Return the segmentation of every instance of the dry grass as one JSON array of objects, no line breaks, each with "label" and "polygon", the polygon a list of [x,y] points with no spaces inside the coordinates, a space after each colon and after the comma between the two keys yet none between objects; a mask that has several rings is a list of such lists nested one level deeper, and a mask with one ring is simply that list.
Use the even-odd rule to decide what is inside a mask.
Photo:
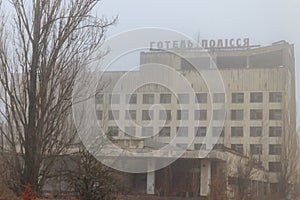
[{"label": "dry grass", "polygon": [[19,200],[19,198],[8,188],[2,183],[0,181],[0,200]]}]

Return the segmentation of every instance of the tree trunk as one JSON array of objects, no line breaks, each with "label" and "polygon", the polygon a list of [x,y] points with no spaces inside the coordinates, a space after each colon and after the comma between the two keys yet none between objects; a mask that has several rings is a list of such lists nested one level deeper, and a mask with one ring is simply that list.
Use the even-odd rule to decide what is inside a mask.
[{"label": "tree trunk", "polygon": [[27,132],[25,136],[26,137],[25,152],[25,165],[24,167],[25,179],[23,184],[31,184],[33,190],[36,191],[38,187],[38,176],[40,167],[38,145],[39,147],[37,128],[36,130],[37,104],[37,96],[36,98],[37,90],[37,73],[39,61],[39,49],[40,41],[41,19],[41,12],[40,1],[38,0],[33,4],[35,5],[34,10],[33,33],[34,31],[32,46],[32,59],[30,71],[30,85],[28,89],[29,98],[28,119],[29,117]]}]

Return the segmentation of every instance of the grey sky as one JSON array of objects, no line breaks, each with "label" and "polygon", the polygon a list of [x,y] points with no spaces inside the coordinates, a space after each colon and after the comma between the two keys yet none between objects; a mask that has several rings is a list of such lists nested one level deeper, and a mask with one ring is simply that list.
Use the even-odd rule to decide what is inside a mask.
[{"label": "grey sky", "polygon": [[[199,33],[201,39],[243,38],[249,36],[252,45],[267,45],[280,40],[285,40],[295,45],[297,91],[297,110],[300,114],[300,0],[204,0],[190,0],[186,1],[180,0],[153,0],[149,1],[143,0],[102,0],[94,10],[99,17],[103,15],[110,17],[119,15],[119,23],[108,31],[108,36],[112,36],[116,34],[136,28],[147,27],[159,27],[172,29],[183,33],[191,37],[196,39]],[[12,10],[6,8],[7,13]],[[298,121],[300,121],[300,115],[298,114]],[[4,4],[5,8],[8,5]]]},{"label": "grey sky", "polygon": [[[109,36],[125,31],[136,28],[145,27],[159,27],[173,29],[194,38],[200,33],[201,39],[237,38],[250,37],[252,45],[267,45],[280,40],[284,40],[295,44],[295,50],[297,77],[297,86],[300,86],[300,71],[299,67],[300,63],[300,0],[205,0],[191,0],[187,1],[177,0],[153,0],[149,1],[135,0],[103,0],[96,9],[98,16],[105,15],[109,17],[115,15],[119,15],[119,23],[108,32]],[[300,112],[300,87],[297,87],[298,113]],[[298,121],[300,121],[300,116],[298,115]]]}]

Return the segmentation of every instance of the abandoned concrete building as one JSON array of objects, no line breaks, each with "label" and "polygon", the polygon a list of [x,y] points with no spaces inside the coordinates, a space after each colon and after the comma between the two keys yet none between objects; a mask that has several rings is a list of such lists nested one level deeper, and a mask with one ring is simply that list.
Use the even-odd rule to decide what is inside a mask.
[{"label": "abandoned concrete building", "polygon": [[[96,97],[96,110],[99,123],[105,121],[107,132],[117,146],[137,152],[142,150],[149,151],[159,149],[171,144],[173,151],[184,149],[182,156],[168,166],[155,171],[150,171],[146,173],[128,173],[124,175],[124,181],[132,190],[132,194],[183,197],[207,197],[213,189],[213,181],[217,179],[225,181],[221,183],[225,188],[227,196],[231,199],[237,198],[239,179],[250,179],[251,193],[257,196],[266,195],[271,192],[276,192],[281,162],[280,158],[283,148],[282,138],[296,133],[295,74],[294,46],[282,40],[269,46],[259,47],[212,49],[207,50],[191,49],[182,49],[181,54],[184,58],[163,50],[151,50],[140,53],[140,60],[141,68],[137,71],[127,72],[121,71],[105,72],[104,76],[111,81],[111,85]],[[175,93],[169,88],[161,84],[154,83],[141,86],[128,95],[126,87],[131,87],[139,77],[154,77],[162,76],[164,80],[179,91]],[[194,92],[189,92],[179,83],[174,83],[175,78],[171,75],[154,67],[154,63],[168,66],[177,71],[187,81]],[[211,70],[216,65],[222,80],[223,91],[212,91],[207,85],[211,77],[203,76]],[[129,77],[127,83],[111,92],[114,88],[114,81],[119,79],[125,74]],[[246,177],[245,171],[251,162],[255,162],[251,167],[251,174]],[[192,65],[201,66],[200,77]],[[159,159],[168,159],[169,155],[158,155]],[[245,170],[241,175],[239,171],[240,167]],[[117,119],[121,124],[115,124]]]}]

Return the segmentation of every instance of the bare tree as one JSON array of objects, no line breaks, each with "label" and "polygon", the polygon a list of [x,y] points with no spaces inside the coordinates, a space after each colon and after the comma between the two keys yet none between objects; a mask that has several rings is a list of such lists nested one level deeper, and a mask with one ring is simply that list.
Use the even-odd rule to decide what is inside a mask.
[{"label": "bare tree", "polygon": [[68,125],[71,105],[72,91],[76,76],[81,68],[89,60],[92,53],[102,44],[106,29],[116,22],[116,17],[109,21],[105,18],[98,18],[91,15],[92,10],[100,0],[34,0],[30,2],[23,0],[10,0],[11,5],[14,11],[14,22],[12,26],[1,18],[0,37],[0,86],[3,90],[0,100],[4,107],[1,111],[1,116],[4,120],[4,127],[1,132],[6,140],[1,154],[3,165],[9,178],[9,186],[19,193],[27,183],[31,184],[34,190],[39,192],[49,177],[49,173],[57,155],[65,153],[74,140],[75,132],[72,125]]},{"label": "bare tree", "polygon": [[108,167],[104,165],[99,161],[82,146],[81,145],[79,152],[73,156],[73,163],[74,163],[72,168],[67,170],[65,174],[66,179],[69,184],[73,187],[78,199],[83,200],[89,199],[90,200],[111,199],[118,192],[120,192],[121,185],[118,180],[117,173]]},{"label": "bare tree", "polygon": [[242,161],[240,160],[238,165],[237,166],[237,182],[238,194],[238,198],[242,200],[249,199],[249,198],[251,195],[251,179],[253,175],[255,172],[254,167],[255,169],[256,164],[253,158],[249,158],[246,163],[242,163]]},{"label": "bare tree", "polygon": [[284,120],[283,127],[283,133],[279,139],[279,144],[281,144],[281,152],[278,157],[278,161],[279,161],[281,165],[278,171],[277,177],[278,179],[278,195],[283,198],[291,198],[294,194],[294,187],[297,182],[297,171],[299,159],[299,152],[298,145],[299,139],[296,131],[296,127],[293,127],[293,123],[289,122],[290,117],[288,116],[289,112],[287,112],[287,103],[285,103],[285,111],[286,111],[283,115]]},{"label": "bare tree", "polygon": [[214,176],[212,177],[211,182],[209,186],[210,186],[209,200],[226,200],[227,198],[227,175],[224,169],[221,169],[223,170],[219,172]]},{"label": "bare tree", "polygon": [[260,162],[252,155],[248,153],[249,157],[242,157],[238,158],[230,159],[230,167],[228,169],[229,178],[228,182],[230,182],[231,188],[227,192],[233,192],[235,199],[243,200],[256,199],[256,198],[263,199],[262,194],[264,189],[261,185],[259,192],[256,187],[253,187],[254,180],[260,180],[262,185],[268,183],[268,178],[265,170],[262,166]]},{"label": "bare tree", "polygon": [[277,172],[276,176],[278,181],[277,193],[280,198],[294,199],[294,193],[295,195],[294,187],[297,182],[297,170],[299,159],[299,155],[298,144],[299,140],[296,129],[296,123],[295,100],[295,95],[293,91],[295,83],[294,74],[293,70],[289,71],[285,87],[285,93],[282,95],[286,97],[281,99],[283,102],[282,107],[282,133],[278,139],[278,144],[280,144],[280,149],[277,149],[276,155],[278,153],[277,160],[278,164],[275,170]]}]

